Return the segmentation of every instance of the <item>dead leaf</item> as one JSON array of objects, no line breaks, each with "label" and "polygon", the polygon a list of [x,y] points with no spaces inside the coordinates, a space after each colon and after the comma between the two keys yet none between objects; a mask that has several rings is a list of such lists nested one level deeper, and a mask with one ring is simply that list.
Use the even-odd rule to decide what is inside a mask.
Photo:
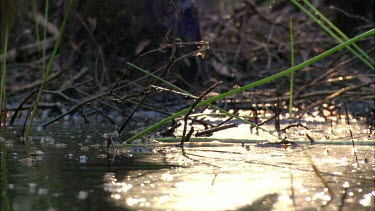
[{"label": "dead leaf", "polygon": [[141,53],[151,42],[151,41],[150,39],[146,39],[142,41],[138,44],[138,45],[135,51],[135,55],[137,55]]},{"label": "dead leaf", "polygon": [[213,66],[218,73],[225,76],[229,77],[231,76],[231,72],[230,72],[228,67],[226,67],[228,66],[224,64],[215,60],[212,63]]}]

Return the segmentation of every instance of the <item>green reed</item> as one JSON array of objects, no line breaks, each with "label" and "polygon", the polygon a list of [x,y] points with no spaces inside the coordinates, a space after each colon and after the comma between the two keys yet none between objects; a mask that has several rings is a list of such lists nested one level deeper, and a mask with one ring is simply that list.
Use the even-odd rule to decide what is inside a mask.
[{"label": "green reed", "polygon": [[[302,6],[299,2],[295,0],[291,0],[293,4],[294,4],[300,9],[317,24],[324,30],[332,37],[338,41],[339,43],[343,43],[345,41],[349,39],[344,33],[340,30],[330,21],[322,14],[312,5],[306,0],[303,0],[304,2],[320,19],[319,19],[314,15]],[[374,62],[364,51],[360,49],[357,45],[353,44],[351,48],[351,46],[346,46],[347,49],[360,59],[363,63],[367,65],[370,69],[375,70],[374,63]],[[330,28],[331,27],[338,35],[335,34]],[[324,24],[324,23],[328,25],[328,27]]]},{"label": "green reed", "polygon": [[45,87],[48,81],[48,78],[52,69],[60,44],[61,43],[63,34],[66,26],[70,11],[72,6],[73,0],[70,0],[68,6],[68,7],[61,26],[60,29],[59,35],[56,42],[49,62],[46,70],[43,76],[43,78],[41,86],[39,89],[38,95],[32,110],[30,120],[25,133],[25,137],[27,137],[30,135],[31,131],[32,124],[38,109],[38,105],[41,100],[43,93]]},{"label": "green reed", "polygon": [[4,32],[3,49],[3,59],[1,83],[0,92],[0,128],[1,130],[3,119],[4,121],[4,125],[6,125],[6,72],[7,54],[8,42],[9,30],[8,23],[7,25],[6,23]]},{"label": "green reed", "polygon": [[42,50],[41,49],[41,42],[39,30],[39,23],[37,15],[38,15],[37,12],[37,4],[36,0],[32,0],[32,4],[33,16],[35,24],[35,33],[37,44],[38,51]]}]

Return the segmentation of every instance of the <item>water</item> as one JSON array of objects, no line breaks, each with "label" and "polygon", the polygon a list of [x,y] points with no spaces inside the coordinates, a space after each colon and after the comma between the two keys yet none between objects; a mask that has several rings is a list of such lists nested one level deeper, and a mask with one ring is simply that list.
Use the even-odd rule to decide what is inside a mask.
[{"label": "water", "polygon": [[[307,152],[313,158],[311,163],[302,148],[257,147],[255,143],[242,148],[240,143],[224,145],[208,145],[192,144],[183,151],[172,144],[151,147],[137,146],[118,149],[115,156],[106,154],[106,148],[100,138],[96,137],[87,125],[56,124],[44,131],[36,133],[31,146],[25,146],[19,141],[17,129],[11,128],[1,134],[0,144],[2,153],[1,172],[1,210],[216,210],[314,210],[318,209],[329,210],[373,210],[375,193],[374,181],[375,163],[375,154],[373,145],[356,147],[357,162],[350,145],[316,145],[308,147]],[[317,176],[317,172],[312,168],[313,163],[322,177]]]}]

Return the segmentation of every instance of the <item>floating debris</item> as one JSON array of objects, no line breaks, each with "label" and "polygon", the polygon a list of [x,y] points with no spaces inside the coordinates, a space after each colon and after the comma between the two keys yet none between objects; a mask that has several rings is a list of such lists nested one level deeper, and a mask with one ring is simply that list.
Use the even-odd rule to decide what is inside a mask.
[{"label": "floating debris", "polygon": [[13,140],[8,140],[4,143],[7,143],[5,145],[9,150],[9,148],[13,148],[13,147],[15,143],[15,141]]},{"label": "floating debris", "polygon": [[13,190],[15,188],[15,184],[8,184],[8,189]]},{"label": "floating debris", "polygon": [[98,148],[102,145],[98,144],[92,144],[94,145],[90,145],[89,147],[94,148]]},{"label": "floating debris", "polygon": [[58,143],[54,145],[56,146],[54,147],[59,148],[67,148],[67,144],[62,143]]},{"label": "floating debris", "polygon": [[79,157],[80,163],[86,163],[86,162],[88,159],[88,157],[84,155],[82,155]]},{"label": "floating debris", "polygon": [[87,146],[84,146],[80,147],[80,150],[83,151],[88,151],[89,149],[89,147]]},{"label": "floating debris", "polygon": [[33,151],[28,154],[31,156],[43,156],[45,153],[43,151],[37,150],[39,151]]},{"label": "floating debris", "polygon": [[48,193],[48,189],[43,188],[39,188],[38,191],[38,195],[46,195]]},{"label": "floating debris", "polygon": [[24,158],[26,159],[21,159],[20,162],[27,165],[27,166],[31,166],[35,161],[36,163],[36,159],[28,158]]},{"label": "floating debris", "polygon": [[43,126],[38,126],[36,130],[40,132],[45,131],[45,127]]},{"label": "floating debris", "polygon": [[100,154],[96,157],[101,158],[107,158],[107,155],[105,154]]},{"label": "floating debris", "polygon": [[88,192],[86,191],[79,191],[78,196],[77,198],[81,200],[85,200],[88,196]]},{"label": "floating debris", "polygon": [[41,139],[40,143],[43,144],[54,144],[55,141],[56,140],[51,137],[45,137]]},{"label": "floating debris", "polygon": [[28,185],[30,189],[35,189],[37,186],[37,184],[35,183],[29,183]]}]

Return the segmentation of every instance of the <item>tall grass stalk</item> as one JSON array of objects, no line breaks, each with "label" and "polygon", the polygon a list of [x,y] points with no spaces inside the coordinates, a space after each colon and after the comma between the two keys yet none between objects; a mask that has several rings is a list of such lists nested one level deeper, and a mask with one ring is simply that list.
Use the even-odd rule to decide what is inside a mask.
[{"label": "tall grass stalk", "polygon": [[[48,22],[49,6],[49,0],[46,0],[45,4],[44,17],[44,25],[43,36],[43,40],[46,40],[47,38],[47,28]],[[43,49],[41,50],[43,50],[42,55],[44,59],[46,56],[46,45],[43,45]],[[46,61],[47,60],[43,59],[43,70],[46,66]]]},{"label": "tall grass stalk", "polygon": [[[342,37],[345,41],[349,39],[349,37],[337,27],[328,19],[307,0],[303,0],[306,5],[311,9],[312,9],[315,14],[324,21],[328,24],[328,26],[332,28],[336,33]],[[369,58],[368,54],[363,51],[358,45],[354,44],[352,46],[364,57],[369,60],[372,64],[374,64],[374,60],[370,57]]]},{"label": "tall grass stalk", "polygon": [[[299,70],[309,65],[326,57],[339,50],[340,50],[357,41],[364,38],[375,34],[375,29],[372,29],[355,37],[320,54],[302,63],[281,72],[244,86],[238,88],[224,93],[201,102],[195,107],[198,108],[204,106],[208,104],[224,98],[243,91],[252,88],[269,82],[291,73],[291,72]],[[129,143],[139,138],[174,119],[181,115],[185,114],[190,108],[186,108],[168,117],[149,127],[125,141]]]},{"label": "tall grass stalk", "polygon": [[[295,0],[291,0],[293,3],[307,15],[324,30],[332,37],[338,41],[339,43],[343,43],[347,39],[344,37],[345,40],[343,40],[339,37],[329,28],[323,24],[321,20],[320,20],[311,13]],[[371,61],[370,57],[357,46],[357,47],[354,48],[359,51],[361,55],[357,52],[350,46],[346,46],[346,48],[356,56],[371,69],[375,71],[375,68],[373,64],[373,61]],[[308,6],[314,10],[315,14],[319,15],[319,16],[322,20],[327,22],[329,20],[323,16],[319,11],[310,4],[309,4],[307,0],[303,0]],[[330,23],[327,23],[330,27],[334,26],[333,23],[329,22]],[[339,28],[335,27],[333,27],[337,29]],[[369,59],[370,61],[366,60]]]},{"label": "tall grass stalk", "polygon": [[[295,71],[291,72],[290,84],[290,88],[289,105],[289,117],[293,116],[292,115],[293,98],[294,82],[294,72]],[[290,36],[291,54],[291,67],[294,67],[295,60],[294,59],[294,46],[293,29],[293,21],[291,17],[290,22]]]},{"label": "tall grass stalk", "polygon": [[67,10],[62,23],[57,41],[56,42],[48,65],[43,77],[42,83],[40,88],[32,111],[31,114],[30,120],[25,133],[25,137],[27,137],[30,135],[32,124],[38,109],[38,105],[41,100],[43,93],[44,89],[46,85],[56,57],[58,50],[60,44],[62,39],[63,33],[65,29],[73,1],[71,0],[70,0],[68,6]]},{"label": "tall grass stalk", "polygon": [[4,36],[3,57],[2,74],[0,92],[0,128],[1,130],[3,119],[4,121],[4,126],[6,126],[6,82],[6,72],[7,54],[8,42],[9,30],[8,23],[6,23],[5,27]]},{"label": "tall grass stalk", "polygon": [[39,25],[37,9],[37,5],[36,0],[32,0],[32,6],[33,14],[35,25],[35,33],[37,44],[38,51],[42,50],[41,49],[41,43],[39,29]]}]

